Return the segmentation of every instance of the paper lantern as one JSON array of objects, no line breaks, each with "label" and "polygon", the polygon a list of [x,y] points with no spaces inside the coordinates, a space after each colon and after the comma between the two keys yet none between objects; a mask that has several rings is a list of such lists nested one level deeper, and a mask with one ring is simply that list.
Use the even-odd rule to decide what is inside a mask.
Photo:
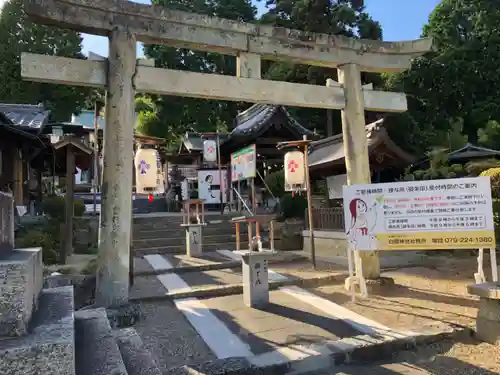
[{"label": "paper lantern", "polygon": [[215,141],[213,140],[205,140],[203,143],[203,156],[205,161],[208,162],[216,162],[217,160],[217,146]]},{"label": "paper lantern", "polygon": [[136,177],[136,184],[142,189],[155,189],[157,186],[157,181],[158,177],[157,172],[157,160],[158,152],[154,149],[139,149],[136,153],[135,159]]},{"label": "paper lantern", "polygon": [[304,185],[305,183],[304,154],[299,151],[291,151],[285,154],[284,162],[285,172],[285,185],[293,186],[296,185]]}]

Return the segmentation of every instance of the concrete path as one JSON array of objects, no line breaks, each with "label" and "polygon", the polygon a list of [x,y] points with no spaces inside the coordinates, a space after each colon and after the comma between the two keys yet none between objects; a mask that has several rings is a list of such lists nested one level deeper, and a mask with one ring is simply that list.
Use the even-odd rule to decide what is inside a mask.
[{"label": "concrete path", "polygon": [[[266,366],[328,354],[340,349],[345,349],[345,345],[356,345],[362,335],[370,335],[371,337],[392,339],[406,336],[406,333],[397,332],[342,307],[327,299],[296,286],[284,287],[270,293],[271,304],[262,310],[252,309],[245,306],[241,295],[234,295],[202,299],[194,298],[177,299],[171,304],[190,326],[191,337],[196,346],[203,344],[215,358],[220,359],[235,357],[247,357],[253,365]],[[179,274],[171,273],[149,276],[146,282],[144,277],[137,277],[138,289],[146,291],[151,296],[151,289],[158,289],[159,294],[175,291],[189,290],[200,285],[235,283],[241,283],[241,275],[239,271],[226,269],[201,273],[197,272]],[[163,270],[172,268],[174,261],[158,254],[143,257],[153,270]],[[161,335],[156,329],[144,329],[144,341],[154,345],[152,330]],[[229,251],[220,250],[219,254],[230,260],[237,260],[240,256]],[[270,270],[269,275],[270,280],[284,280],[287,276]],[[166,366],[165,361],[161,358],[163,349],[150,349],[160,355],[159,362]],[[339,340],[353,338],[353,344]],[[157,315],[151,302],[151,315]]]}]

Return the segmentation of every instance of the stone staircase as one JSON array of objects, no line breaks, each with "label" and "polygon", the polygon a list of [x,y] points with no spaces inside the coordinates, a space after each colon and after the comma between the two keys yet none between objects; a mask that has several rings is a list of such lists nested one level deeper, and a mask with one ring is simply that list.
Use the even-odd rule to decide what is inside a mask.
[{"label": "stone staircase", "polygon": [[[150,375],[162,375],[150,353],[145,349],[141,339],[133,328],[115,328],[117,321],[115,316],[109,317],[111,312],[102,308],[74,311],[74,289],[72,285],[42,288],[43,282],[42,249],[36,248],[4,251],[0,256],[0,374],[5,375]],[[45,286],[58,285],[57,276],[51,276],[45,279]]]},{"label": "stone staircase", "polygon": [[[182,222],[182,216],[178,215],[160,216],[142,216],[137,215],[134,219],[133,236],[133,248],[135,256],[141,256],[151,254],[184,254],[186,250],[185,230],[180,226]],[[236,241],[235,225],[231,223],[231,218],[240,215],[215,215],[211,214],[206,216],[207,226],[203,228],[203,251],[209,251],[235,249]],[[240,230],[241,248],[248,248],[248,242],[247,227],[244,225],[240,225]]]}]

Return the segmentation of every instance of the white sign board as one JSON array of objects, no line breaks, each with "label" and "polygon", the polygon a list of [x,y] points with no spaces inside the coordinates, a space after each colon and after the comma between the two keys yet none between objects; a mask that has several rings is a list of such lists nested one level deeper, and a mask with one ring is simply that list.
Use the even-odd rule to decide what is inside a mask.
[{"label": "white sign board", "polygon": [[[220,204],[220,188],[219,169],[211,169],[209,170],[198,170],[198,198],[202,200],[207,204]],[[223,197],[223,202],[226,203],[226,195],[225,193],[227,185],[227,174],[225,169],[222,169],[221,172],[224,183],[222,187]]]},{"label": "white sign board", "polygon": [[236,152],[231,155],[231,181],[245,180],[256,176],[256,145],[251,145]]},{"label": "white sign board", "polygon": [[343,186],[348,184],[347,183],[347,176],[348,175],[344,174],[343,175],[339,175],[331,176],[326,179],[329,197],[329,199],[342,199],[343,197]]},{"label": "white sign board", "polygon": [[349,250],[421,250],[495,248],[495,239],[490,181],[489,177],[467,178],[360,185],[345,186],[343,190],[344,211]]}]

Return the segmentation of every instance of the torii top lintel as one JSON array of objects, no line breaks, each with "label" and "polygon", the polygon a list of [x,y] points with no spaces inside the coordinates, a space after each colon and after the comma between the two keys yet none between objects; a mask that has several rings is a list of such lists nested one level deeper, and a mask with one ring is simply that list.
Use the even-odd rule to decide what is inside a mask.
[{"label": "torii top lintel", "polygon": [[432,39],[428,38],[411,41],[389,42],[356,39],[325,34],[320,34],[264,25],[257,25],[197,14],[171,10],[161,6],[141,4],[120,0],[24,0],[25,12],[37,22],[71,29],[91,34],[106,36],[113,30],[120,29],[128,30],[135,35],[138,41],[146,43],[157,43],[199,50],[205,50],[231,55],[244,52],[259,54],[265,59],[276,60],[286,60],[308,65],[332,67],[348,63],[356,63],[362,71],[383,72],[404,71],[410,67],[411,58],[427,53],[432,48]]}]

